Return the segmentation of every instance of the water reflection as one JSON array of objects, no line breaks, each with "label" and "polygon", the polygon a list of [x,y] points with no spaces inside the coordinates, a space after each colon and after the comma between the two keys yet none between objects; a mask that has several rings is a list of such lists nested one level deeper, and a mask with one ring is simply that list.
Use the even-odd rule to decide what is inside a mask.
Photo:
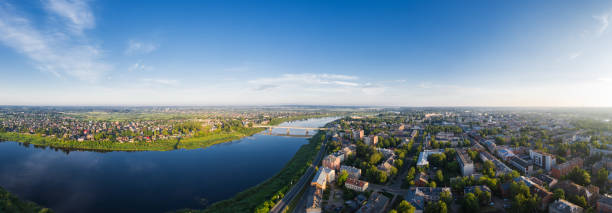
[{"label": "water reflection", "polygon": [[[307,138],[282,137],[258,134],[241,140],[215,145],[205,149],[165,151],[113,152],[87,151],[51,148],[15,142],[0,142],[0,186],[25,199],[31,200],[53,209],[57,212],[164,212],[184,208],[200,208],[211,203],[232,197],[236,193],[261,182],[277,173],[294,154],[300,146],[307,142]],[[331,119],[314,119],[306,121],[302,125],[322,125]]]}]

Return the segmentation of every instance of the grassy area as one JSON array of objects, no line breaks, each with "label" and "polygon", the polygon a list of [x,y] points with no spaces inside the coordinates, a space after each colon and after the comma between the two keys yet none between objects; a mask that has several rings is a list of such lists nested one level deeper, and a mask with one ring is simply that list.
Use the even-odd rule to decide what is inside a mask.
[{"label": "grassy area", "polygon": [[54,211],[47,208],[41,207],[34,203],[29,201],[23,201],[18,198],[7,191],[0,187],[0,212],[5,213],[49,213]]},{"label": "grassy area", "polygon": [[149,142],[121,143],[118,142],[104,141],[87,141],[81,142],[37,135],[17,133],[10,132],[0,133],[0,141],[13,141],[48,147],[73,149],[92,150],[115,151],[165,151],[179,149],[189,149],[204,148],[212,145],[235,140],[258,133],[264,129],[261,128],[252,128],[241,131],[227,132],[216,133],[202,136],[181,139],[179,143],[177,139]]},{"label": "grassy area", "polygon": [[302,146],[295,155],[285,166],[281,171],[274,176],[258,185],[239,193],[232,198],[215,203],[203,210],[192,210],[194,209],[179,210],[178,212],[228,212],[254,212],[256,209],[262,212],[268,212],[267,208],[271,208],[276,202],[280,200],[283,196],[304,173],[321,147],[321,142],[324,135],[321,131],[310,139],[309,143]]}]

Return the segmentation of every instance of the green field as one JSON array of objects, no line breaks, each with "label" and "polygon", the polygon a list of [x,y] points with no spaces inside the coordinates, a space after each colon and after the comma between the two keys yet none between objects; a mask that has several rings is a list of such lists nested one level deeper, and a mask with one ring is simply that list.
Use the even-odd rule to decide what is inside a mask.
[{"label": "green field", "polygon": [[188,149],[205,148],[212,145],[235,140],[258,133],[264,129],[260,128],[249,128],[240,131],[226,132],[221,132],[200,136],[181,139],[179,143],[177,139],[156,141],[154,142],[145,142],[123,143],[107,141],[88,141],[80,142],[72,140],[66,140],[50,137],[46,137],[38,135],[8,132],[0,133],[0,141],[13,141],[31,144],[41,146],[46,146],[56,148],[76,149],[85,150],[118,151],[166,151],[178,149]]}]

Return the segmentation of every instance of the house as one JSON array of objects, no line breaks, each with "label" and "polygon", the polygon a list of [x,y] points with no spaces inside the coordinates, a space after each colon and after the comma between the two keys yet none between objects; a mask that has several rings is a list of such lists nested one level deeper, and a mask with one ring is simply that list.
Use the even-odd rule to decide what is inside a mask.
[{"label": "house", "polygon": [[612,213],[612,197],[611,197],[608,195],[604,195],[597,201],[596,210],[596,212],[601,213]]},{"label": "house", "polygon": [[424,211],[426,203],[431,202],[437,202],[440,198],[442,192],[446,192],[451,193],[450,187],[439,187],[435,188],[431,187],[414,187],[405,195],[404,199],[409,202],[415,207],[417,211]]},{"label": "house", "polygon": [[539,166],[545,169],[546,171],[550,171],[556,164],[556,159],[553,155],[546,153],[541,152],[534,150],[529,150],[529,154],[534,164]]},{"label": "house", "polygon": [[347,172],[349,177],[357,179],[359,179],[361,175],[361,169],[355,167],[342,165],[340,168],[340,172],[345,171]]},{"label": "house", "polygon": [[461,170],[463,176],[468,176],[474,173],[474,165],[472,160],[468,155],[466,150],[462,149],[458,149],[456,153],[456,158],[459,163]]},{"label": "house", "polygon": [[556,178],[558,179],[566,175],[574,168],[579,168],[583,167],[583,159],[579,158],[575,158],[571,160],[564,163],[553,166],[551,170],[551,175]]},{"label": "house", "polygon": [[551,213],[581,213],[583,212],[583,208],[567,201],[562,199],[560,199],[550,204],[548,212]]},{"label": "house", "polygon": [[366,204],[361,207],[360,209],[355,212],[357,213],[383,213],[386,207],[389,202],[389,198],[388,198],[380,193],[373,193],[368,200]]},{"label": "house", "polygon": [[357,179],[351,178],[347,178],[346,182],[345,183],[345,187],[352,190],[361,192],[365,191],[368,187],[369,183],[365,181],[362,181]]},{"label": "house", "polygon": [[428,178],[426,173],[422,172],[421,172],[415,176],[415,181],[414,179],[415,185],[415,186],[420,187],[424,187],[428,185]]}]

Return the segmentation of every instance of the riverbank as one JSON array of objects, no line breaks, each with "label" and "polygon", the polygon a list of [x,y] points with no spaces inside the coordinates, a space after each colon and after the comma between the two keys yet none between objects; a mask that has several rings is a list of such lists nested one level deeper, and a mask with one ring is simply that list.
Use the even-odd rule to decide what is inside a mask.
[{"label": "riverbank", "polygon": [[33,213],[52,213],[53,211],[47,208],[42,207],[33,202],[29,201],[24,201],[13,195],[1,187],[0,188],[0,212],[5,213],[20,213],[24,212]]},{"label": "riverbank", "polygon": [[304,145],[298,150],[294,156],[284,167],[279,173],[265,181],[257,185],[237,194],[232,198],[217,202],[205,209],[201,210],[187,209],[177,211],[180,212],[200,212],[204,213],[215,212],[267,212],[273,207],[275,203],[282,199],[284,194],[292,187],[292,184],[296,183],[309,166],[317,152],[321,147],[321,142],[325,136],[323,132],[319,132],[309,139],[309,143]]},{"label": "riverbank", "polygon": [[236,140],[253,135],[264,130],[263,128],[247,128],[243,130],[230,132],[222,132],[201,136],[179,139],[165,140],[153,142],[145,142],[123,143],[107,141],[88,141],[80,142],[72,140],[64,140],[52,137],[47,137],[39,135],[8,132],[0,133],[0,141],[14,141],[22,143],[61,149],[90,150],[95,151],[166,151],[180,149],[188,149],[205,148],[217,144]]}]

